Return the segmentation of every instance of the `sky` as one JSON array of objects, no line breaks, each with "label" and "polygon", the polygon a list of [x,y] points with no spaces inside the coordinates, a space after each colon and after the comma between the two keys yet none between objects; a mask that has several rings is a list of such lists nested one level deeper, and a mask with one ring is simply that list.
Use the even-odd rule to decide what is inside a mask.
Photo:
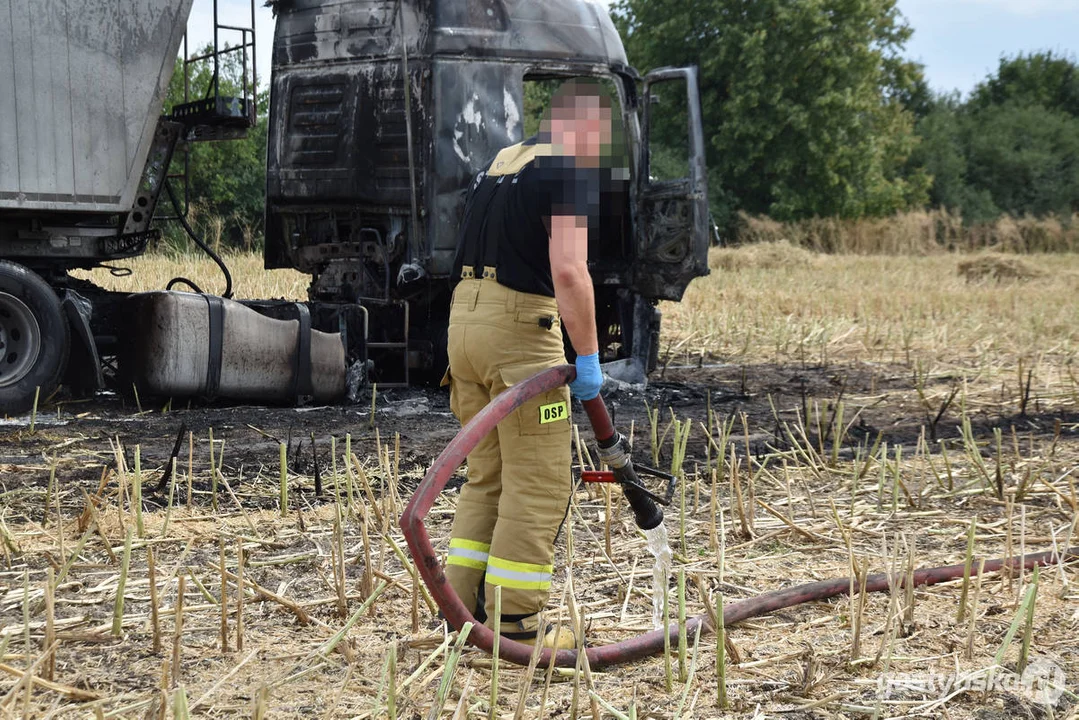
[{"label": "sky", "polygon": [[1049,50],[1076,58],[1079,54],[1079,0],[898,0],[898,7],[915,31],[906,48],[907,56],[924,64],[927,80],[935,91],[959,90],[964,94],[997,69],[1001,55],[1012,56],[1039,50]]},{"label": "sky", "polygon": [[[1050,50],[1076,58],[1079,54],[1079,0],[898,0],[898,7],[915,31],[906,49],[907,56],[924,64],[929,85],[936,91],[958,90],[965,94],[997,68],[1000,56],[1040,50]],[[270,63],[269,55],[273,33],[273,20],[270,9],[263,7],[263,0],[255,0],[259,81],[261,86],[268,82]],[[191,48],[212,40],[212,16],[213,0],[195,0],[189,26]],[[250,26],[250,0],[217,0],[221,22],[241,26]],[[239,33],[222,34],[222,41],[238,42]]]}]

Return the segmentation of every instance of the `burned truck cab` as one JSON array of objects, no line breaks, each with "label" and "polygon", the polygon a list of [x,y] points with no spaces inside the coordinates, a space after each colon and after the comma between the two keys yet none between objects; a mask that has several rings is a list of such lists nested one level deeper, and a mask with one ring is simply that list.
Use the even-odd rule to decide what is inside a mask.
[{"label": "burned truck cab", "polygon": [[[610,88],[625,141],[620,160],[612,163],[602,202],[603,217],[590,251],[604,361],[625,360],[640,373],[654,363],[658,338],[658,299],[679,300],[691,279],[707,273],[708,219],[703,144],[695,69],[663,69],[642,79],[628,65],[622,43],[603,5],[590,0],[276,0],[268,152],[265,267],[293,268],[312,275],[311,301],[361,303],[368,313],[368,349],[379,384],[408,383],[410,369],[440,369],[458,225],[470,181],[504,147],[524,140],[531,110],[526,101],[528,84],[573,77],[596,77]],[[685,138],[684,177],[660,178],[650,171],[649,133],[655,85],[670,84]]]}]

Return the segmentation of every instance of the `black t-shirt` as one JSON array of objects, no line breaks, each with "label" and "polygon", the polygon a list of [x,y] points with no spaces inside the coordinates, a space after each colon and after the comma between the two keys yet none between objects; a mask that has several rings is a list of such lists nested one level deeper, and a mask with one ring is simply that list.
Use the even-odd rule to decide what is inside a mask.
[{"label": "black t-shirt", "polygon": [[550,155],[550,146],[541,145],[533,138],[502,151],[488,169],[475,179],[470,189],[458,238],[458,247],[454,267],[454,282],[459,281],[463,266],[471,266],[479,278],[485,266],[496,267],[499,284],[519,291],[554,297],[549,257],[549,226],[552,215],[588,217],[590,233],[597,226],[600,212],[600,169],[574,167],[573,158]]}]

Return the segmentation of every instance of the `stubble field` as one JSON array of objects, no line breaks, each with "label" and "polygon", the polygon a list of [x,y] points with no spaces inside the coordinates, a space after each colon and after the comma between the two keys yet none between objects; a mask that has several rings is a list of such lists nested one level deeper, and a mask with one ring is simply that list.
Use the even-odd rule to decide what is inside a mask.
[{"label": "stubble field", "polygon": [[[13,717],[788,717],[1075,717],[1079,678],[1079,574],[1064,560],[1032,572],[978,572],[979,560],[1078,546],[1079,495],[1079,255],[824,256],[779,243],[712,250],[712,276],[695,282],[681,305],[666,304],[660,366],[646,390],[615,390],[607,398],[622,431],[632,431],[637,460],[680,472],[684,482],[665,520],[675,555],[668,600],[671,622],[728,603],[815,580],[887,572],[896,578],[891,592],[804,604],[729,627],[721,682],[713,633],[673,644],[670,655],[592,672],[497,666],[446,630],[414,574],[396,519],[431,461],[455,433],[445,396],[434,390],[380,392],[357,406],[295,410],[226,407],[138,409],[118,398],[48,407],[0,426],[0,713]],[[551,616],[579,620],[593,646],[622,640],[652,628],[651,557],[615,489],[580,487],[560,541]],[[180,273],[212,292],[220,283],[209,262],[153,256],[133,262],[131,278],[94,274],[100,284],[134,291],[158,288]],[[304,297],[305,277],[262,270],[255,255],[231,258],[241,297]],[[910,569],[963,563],[970,558],[969,579],[907,590],[900,581]],[[432,511],[428,531],[444,551],[456,495],[451,489]],[[176,446],[176,472],[161,483]]]}]

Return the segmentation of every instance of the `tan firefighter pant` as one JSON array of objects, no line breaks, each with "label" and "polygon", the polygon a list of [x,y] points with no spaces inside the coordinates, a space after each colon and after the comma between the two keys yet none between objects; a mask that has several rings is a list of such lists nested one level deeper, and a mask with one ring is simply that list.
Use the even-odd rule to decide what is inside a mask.
[{"label": "tan firefighter pant", "polygon": [[[571,491],[571,429],[569,388],[564,386],[531,399],[499,424],[468,456],[467,482],[462,488],[453,525],[446,575],[468,610],[476,608],[479,589],[484,582],[485,608],[489,627],[494,614],[494,586],[502,586],[503,632],[527,632],[537,629],[537,615],[547,604],[553,570],[554,543],[567,509]],[[451,310],[448,339],[450,407],[463,425],[505,389],[565,360],[556,302],[553,298],[513,291],[492,280],[465,279],[455,288]]]}]

